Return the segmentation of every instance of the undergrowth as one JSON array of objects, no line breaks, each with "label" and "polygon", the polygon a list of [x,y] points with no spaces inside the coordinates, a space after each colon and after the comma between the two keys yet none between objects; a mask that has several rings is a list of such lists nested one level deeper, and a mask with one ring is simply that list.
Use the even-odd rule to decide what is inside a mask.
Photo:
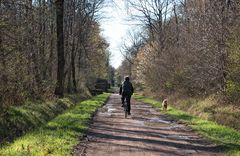
[{"label": "undergrowth", "polygon": [[191,98],[177,99],[173,97],[169,97],[169,100],[170,104],[179,109],[188,112],[193,115],[201,117],[203,119],[214,121],[222,125],[223,125],[234,128],[235,129],[240,130],[240,107],[235,106],[225,102],[224,103],[220,103],[214,96],[209,96],[209,97],[201,99]]},{"label": "undergrowth", "polygon": [[62,156],[71,155],[71,151],[74,146],[78,144],[78,137],[82,136],[87,128],[88,124],[87,124],[89,120],[98,107],[100,107],[106,100],[109,94],[105,93],[107,94],[102,94],[85,101],[79,103],[71,109],[60,115],[45,125],[36,130],[16,139],[13,143],[3,146],[0,150],[0,155],[15,156],[26,156],[24,155],[39,156],[51,155]]},{"label": "undergrowth", "polygon": [[50,101],[29,101],[24,104],[25,105],[19,106],[11,106],[0,111],[0,144],[4,144],[8,142],[11,142],[13,139],[22,135],[29,131],[33,130],[38,127],[46,123],[67,109],[75,105],[77,101],[85,99],[87,97],[80,95],[75,95],[67,95],[66,98],[58,99]]},{"label": "undergrowth", "polygon": [[[240,132],[231,128],[221,125],[220,125],[215,122],[202,119],[199,117],[194,116],[182,111],[176,109],[172,107],[169,107],[167,111],[168,112],[162,112],[177,120],[179,120],[183,122],[189,126],[198,133],[199,133],[212,141],[217,144],[224,149],[225,149],[226,153],[230,155],[240,155]],[[160,109],[161,110],[162,109],[161,102],[154,100],[153,98],[141,96],[142,95],[135,94],[134,97],[137,100],[150,104],[155,107]]]}]

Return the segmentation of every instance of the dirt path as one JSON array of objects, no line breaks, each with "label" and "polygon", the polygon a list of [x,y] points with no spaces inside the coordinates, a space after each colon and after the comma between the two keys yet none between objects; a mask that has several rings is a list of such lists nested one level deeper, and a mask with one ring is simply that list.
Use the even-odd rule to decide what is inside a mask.
[{"label": "dirt path", "polygon": [[77,146],[74,151],[74,155],[87,156],[147,156],[178,155],[182,156],[189,155],[223,155],[220,149],[215,146],[204,139],[195,134],[188,128],[183,125],[178,124],[160,113],[150,106],[146,104],[132,100],[132,115],[126,119],[124,117],[124,113],[120,103],[120,96],[113,93],[105,106],[99,110],[97,114],[94,118],[87,135],[86,141]]}]

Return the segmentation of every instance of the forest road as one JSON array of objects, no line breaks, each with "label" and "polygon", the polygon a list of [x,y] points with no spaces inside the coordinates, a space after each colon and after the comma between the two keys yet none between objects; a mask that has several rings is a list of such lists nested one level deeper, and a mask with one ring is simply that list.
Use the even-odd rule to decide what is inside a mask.
[{"label": "forest road", "polygon": [[194,155],[215,155],[219,156],[223,154],[222,150],[205,139],[196,134],[189,128],[182,124],[176,122],[149,105],[132,99],[132,115],[125,119],[123,109],[121,106],[120,96],[116,94],[112,94],[107,102],[103,107],[99,109],[97,113],[92,120],[86,137],[73,151],[73,156],[154,156],[175,155],[179,156]]}]

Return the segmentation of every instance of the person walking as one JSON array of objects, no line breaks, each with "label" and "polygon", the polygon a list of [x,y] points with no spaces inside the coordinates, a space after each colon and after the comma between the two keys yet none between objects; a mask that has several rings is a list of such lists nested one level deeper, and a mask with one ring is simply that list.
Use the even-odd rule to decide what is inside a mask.
[{"label": "person walking", "polygon": [[132,83],[130,82],[130,78],[127,76],[126,78],[125,76],[125,80],[120,87],[119,94],[123,96],[121,97],[122,103],[122,107],[124,106],[124,102],[126,99],[128,111],[128,115],[131,115],[131,102],[130,104],[132,93],[133,95],[134,89]]}]

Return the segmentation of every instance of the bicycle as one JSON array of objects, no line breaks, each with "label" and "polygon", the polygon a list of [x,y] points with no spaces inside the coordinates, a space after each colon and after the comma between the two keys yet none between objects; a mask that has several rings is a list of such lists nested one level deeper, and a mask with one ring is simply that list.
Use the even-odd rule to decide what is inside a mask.
[{"label": "bicycle", "polygon": [[123,103],[124,106],[125,118],[127,118],[128,112],[128,108],[126,100],[124,100],[124,105]]},{"label": "bicycle", "polygon": [[[131,115],[128,109],[129,109],[128,102],[129,99],[129,101],[130,102],[130,97],[129,96],[125,96],[123,100],[123,105],[125,114],[124,112],[125,116],[126,119],[128,115]],[[129,105],[131,104],[129,103]]]}]

